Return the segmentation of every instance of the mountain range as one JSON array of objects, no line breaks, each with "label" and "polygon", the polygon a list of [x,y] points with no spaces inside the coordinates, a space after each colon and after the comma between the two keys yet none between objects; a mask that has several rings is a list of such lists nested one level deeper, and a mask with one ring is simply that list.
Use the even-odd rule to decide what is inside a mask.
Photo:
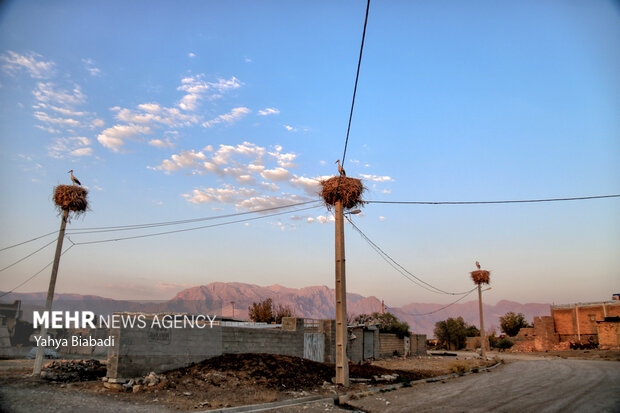
[{"label": "mountain range", "polygon": [[[154,302],[117,300],[91,295],[69,294],[55,294],[53,310],[89,310],[99,314],[106,315],[118,311],[136,311],[153,312],[166,311],[216,314],[226,317],[232,317],[234,308],[234,319],[248,319],[248,307],[255,303],[272,297],[274,304],[289,306],[298,317],[319,319],[334,318],[335,310],[335,297],[334,290],[325,286],[313,286],[301,288],[289,288],[278,285],[262,286],[251,284],[231,282],[215,282],[210,284],[188,288],[179,292],[171,300]],[[412,303],[399,307],[391,307],[386,304],[386,310],[392,313],[409,324],[411,331],[432,337],[435,323],[448,318],[461,316],[469,324],[479,325],[478,300],[455,304],[442,310],[445,304],[427,303]],[[510,311],[524,314],[526,319],[531,322],[535,316],[550,315],[550,304],[532,303],[522,304],[502,299],[494,305],[484,305],[485,325],[486,329],[499,328],[499,317]],[[353,293],[347,293],[347,308],[349,317],[381,311],[382,302],[374,296],[366,297]],[[15,300],[22,300],[25,318],[28,319],[28,310],[44,308],[46,293],[10,293],[1,300],[6,303]]]}]

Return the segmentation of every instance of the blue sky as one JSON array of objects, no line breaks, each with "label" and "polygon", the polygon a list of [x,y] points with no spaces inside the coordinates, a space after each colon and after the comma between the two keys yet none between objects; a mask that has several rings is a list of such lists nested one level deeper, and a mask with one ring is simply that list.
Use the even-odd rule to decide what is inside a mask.
[{"label": "blue sky", "polygon": [[[242,212],[316,199],[316,179],[336,173],[335,160],[342,157],[365,10],[364,1],[331,2],[231,1],[146,2],[8,1],[0,9],[0,103],[2,246],[10,245],[57,229],[59,221],[50,198],[55,185],[69,182],[69,168],[90,190],[91,211],[70,223],[70,228],[136,224]],[[345,165],[348,175],[365,179],[367,200],[422,201],[524,199],[620,193],[620,8],[608,1],[505,2],[375,2],[371,5],[356,104]],[[406,206],[369,204],[355,219],[360,228],[405,268],[442,289],[464,291],[471,285],[468,275],[477,259],[492,272],[492,290],[486,293],[489,301],[564,302],[604,300],[620,290],[620,200],[613,199],[561,203],[476,206]],[[169,298],[182,288],[219,280],[296,287],[322,284],[333,286],[333,226],[324,207],[282,216],[173,235],[75,247],[63,257],[57,290],[122,298]],[[410,283],[386,264],[347,226],[347,290],[381,298],[391,305],[419,302],[450,302],[452,297],[432,294]],[[11,289],[52,260],[53,245],[0,274],[0,290]],[[51,237],[0,253],[0,264],[7,265],[51,241]],[[17,291],[44,291],[49,279],[49,269]],[[130,234],[72,235],[75,243]]]}]

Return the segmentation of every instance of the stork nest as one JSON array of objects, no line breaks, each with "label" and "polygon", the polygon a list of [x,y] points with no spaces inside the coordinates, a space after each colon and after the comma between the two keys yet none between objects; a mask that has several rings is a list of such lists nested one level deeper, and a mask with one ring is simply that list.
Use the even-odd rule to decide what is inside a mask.
[{"label": "stork nest", "polygon": [[85,212],[88,207],[88,202],[87,198],[88,192],[85,188],[75,185],[57,185],[54,190],[54,202],[57,208],[61,211],[67,210],[79,215]]},{"label": "stork nest", "polygon": [[474,283],[478,285],[483,284],[489,284],[490,282],[490,272],[486,270],[475,270],[470,273],[473,281],[474,281]]},{"label": "stork nest", "polygon": [[339,176],[335,176],[321,181],[322,189],[320,194],[328,208],[335,205],[338,200],[342,201],[343,207],[346,209],[350,209],[363,204],[361,197],[366,188],[365,188],[360,179]]}]

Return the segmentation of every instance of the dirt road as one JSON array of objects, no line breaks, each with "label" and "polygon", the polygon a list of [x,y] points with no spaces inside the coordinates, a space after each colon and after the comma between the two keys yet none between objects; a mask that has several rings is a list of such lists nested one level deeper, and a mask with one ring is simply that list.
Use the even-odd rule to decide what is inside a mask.
[{"label": "dirt road", "polygon": [[481,412],[620,412],[620,362],[556,359],[547,360],[523,360],[515,361],[486,373],[479,373],[441,383],[424,384],[350,401],[350,405],[366,412],[436,412],[443,411],[466,412],[472,411]]}]

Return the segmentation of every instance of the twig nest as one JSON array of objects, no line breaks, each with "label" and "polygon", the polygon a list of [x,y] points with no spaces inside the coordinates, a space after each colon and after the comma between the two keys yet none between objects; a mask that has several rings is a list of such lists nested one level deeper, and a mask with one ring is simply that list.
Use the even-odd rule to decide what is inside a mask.
[{"label": "twig nest", "polygon": [[362,204],[363,204],[361,196],[365,189],[365,188],[360,179],[338,176],[334,176],[334,177],[321,181],[322,189],[321,196],[328,207],[335,205],[337,201],[341,200],[345,209],[350,209]]},{"label": "twig nest", "polygon": [[478,285],[483,284],[489,284],[490,282],[490,272],[486,270],[475,270],[470,273],[473,281],[474,281],[474,283]]},{"label": "twig nest", "polygon": [[54,190],[54,202],[58,209],[62,211],[68,210],[77,214],[84,213],[88,207],[88,202],[87,198],[88,192],[85,188],[75,185],[57,185]]}]

